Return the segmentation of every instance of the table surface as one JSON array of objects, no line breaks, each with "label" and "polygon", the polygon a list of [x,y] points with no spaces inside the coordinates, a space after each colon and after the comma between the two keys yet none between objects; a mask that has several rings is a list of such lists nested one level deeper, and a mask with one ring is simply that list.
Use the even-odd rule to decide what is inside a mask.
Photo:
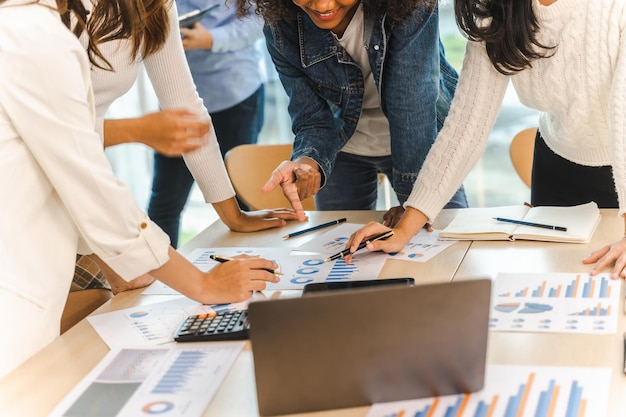
[{"label": "table surface", "polygon": [[[428,262],[420,263],[389,259],[378,277],[412,276],[420,284],[487,277],[492,279],[500,272],[582,272],[590,270],[590,266],[581,264],[581,260],[593,250],[622,237],[623,225],[615,210],[602,210],[602,220],[590,244],[572,244],[541,242],[458,242]],[[52,410],[108,352],[108,348],[88,322],[83,320],[13,372],[0,381],[0,415],[37,417],[48,415]],[[609,367],[613,369],[608,417],[621,416],[626,408],[626,381],[623,371],[623,343],[622,334],[626,329],[624,317],[620,313],[617,335],[597,335],[541,333],[490,332],[488,348],[488,363],[501,364]],[[203,416],[235,417],[258,416],[251,349],[248,341]],[[180,250],[184,255],[199,247],[247,246],[252,247],[296,247],[317,235],[312,233],[287,240],[282,239],[285,234],[307,227],[300,224],[291,224],[283,228],[254,233],[232,233],[219,221],[203,231]],[[98,314],[139,305],[163,301],[169,296],[141,295],[142,290],[134,290],[117,295],[93,314]],[[369,221],[381,221],[383,212],[358,211],[308,212],[310,226],[347,216],[349,223],[365,223]],[[368,406],[297,415],[323,417],[364,417],[369,410]],[[444,228],[454,216],[457,210],[445,210],[434,223],[436,229]],[[294,291],[276,291],[267,296],[294,296]]]}]

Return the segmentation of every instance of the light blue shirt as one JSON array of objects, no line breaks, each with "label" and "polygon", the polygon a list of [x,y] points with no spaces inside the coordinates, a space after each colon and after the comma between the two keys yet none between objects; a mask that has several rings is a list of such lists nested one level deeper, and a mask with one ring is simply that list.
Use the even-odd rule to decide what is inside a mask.
[{"label": "light blue shirt", "polygon": [[214,11],[203,17],[200,23],[213,34],[213,50],[200,49],[185,51],[194,82],[207,110],[211,113],[227,109],[243,101],[255,92],[263,84],[262,55],[256,44],[263,38],[263,20],[252,11],[249,17],[238,19],[236,15],[236,4],[225,5],[223,0],[175,0],[180,15],[199,9],[202,10],[214,4],[220,5]]}]

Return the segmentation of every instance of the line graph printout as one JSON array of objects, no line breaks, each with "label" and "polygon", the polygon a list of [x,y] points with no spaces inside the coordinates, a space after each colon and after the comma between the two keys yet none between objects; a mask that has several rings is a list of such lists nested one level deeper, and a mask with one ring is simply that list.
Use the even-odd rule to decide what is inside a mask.
[{"label": "line graph printout", "polygon": [[88,317],[88,320],[105,343],[111,348],[129,346],[153,346],[173,342],[173,333],[188,316],[198,314],[221,311],[225,309],[238,310],[246,309],[249,301],[225,305],[203,305],[187,298],[179,296],[167,301],[124,309]]},{"label": "line graph printout", "polygon": [[132,417],[148,415],[159,415],[171,417],[192,417],[201,416],[239,353],[244,346],[244,342],[196,342],[192,344],[174,345],[168,348],[128,348],[112,350],[68,395],[55,409],[49,417],[70,417],[74,416],[89,417]]},{"label": "line graph printout", "polygon": [[515,273],[499,273],[495,281],[491,302],[490,329],[496,331],[524,331],[609,334],[617,331],[617,323],[621,280],[611,280],[609,274],[600,274],[592,277],[587,273],[537,273],[533,274]]},{"label": "line graph printout", "polygon": [[477,393],[436,397],[414,400],[375,404],[371,407],[367,417],[590,417],[605,416],[612,371],[608,368],[540,367],[522,366],[488,365],[486,371],[485,387]]}]

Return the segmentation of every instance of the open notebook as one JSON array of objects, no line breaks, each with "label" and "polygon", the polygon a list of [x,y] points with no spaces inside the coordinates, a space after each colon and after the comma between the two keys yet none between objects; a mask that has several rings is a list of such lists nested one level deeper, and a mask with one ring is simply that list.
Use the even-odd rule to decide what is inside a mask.
[{"label": "open notebook", "polygon": [[[461,209],[455,218],[445,229],[440,232],[440,240],[530,240],[575,243],[585,243],[590,241],[600,219],[600,212],[595,201],[581,205],[568,207],[543,206],[537,207],[513,206]],[[546,225],[552,225],[567,229],[567,231],[555,230],[539,227],[514,224],[495,220],[495,218],[504,218]]]}]

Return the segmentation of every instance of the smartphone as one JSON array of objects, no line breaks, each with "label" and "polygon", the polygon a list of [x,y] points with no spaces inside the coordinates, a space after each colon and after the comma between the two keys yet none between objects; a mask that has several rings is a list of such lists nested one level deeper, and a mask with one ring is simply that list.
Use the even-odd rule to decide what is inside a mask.
[{"label": "smartphone", "polygon": [[203,10],[197,10],[187,13],[183,15],[179,16],[179,27],[192,28],[195,24],[197,22],[203,17],[215,9],[219,6],[219,4],[215,4]]},{"label": "smartphone", "polygon": [[391,278],[387,279],[362,280],[350,281],[321,282],[306,284],[303,289],[303,294],[317,293],[325,291],[343,290],[364,288],[368,288],[384,286],[414,286],[415,284],[413,278]]}]

